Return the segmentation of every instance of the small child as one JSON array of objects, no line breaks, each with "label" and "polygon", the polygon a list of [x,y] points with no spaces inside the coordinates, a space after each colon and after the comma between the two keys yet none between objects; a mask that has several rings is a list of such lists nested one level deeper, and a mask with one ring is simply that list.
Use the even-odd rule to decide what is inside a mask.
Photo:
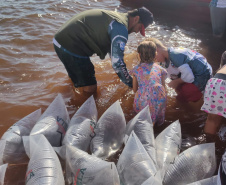
[{"label": "small child", "polygon": [[168,84],[169,87],[174,88],[178,95],[177,98],[178,99],[185,102],[195,102],[201,99],[202,95],[203,97],[202,91],[204,91],[207,81],[211,78],[212,74],[212,68],[207,61],[204,56],[197,52],[190,49],[182,48],[171,48],[173,47],[168,48],[162,44],[162,42],[155,38],[148,38],[148,41],[151,41],[155,43],[157,47],[157,54],[156,58],[158,62],[163,63],[168,73],[169,79],[170,77],[172,81]]},{"label": "small child", "polygon": [[163,68],[154,62],[156,55],[156,45],[152,42],[148,41],[144,41],[138,46],[137,51],[139,54],[140,60],[140,64],[134,67],[133,72],[133,90],[135,93],[133,108],[134,108],[135,112],[139,112],[148,105],[149,105],[152,120],[154,125],[162,125],[165,119],[166,99],[165,80],[167,75],[167,71]]},{"label": "small child", "polygon": [[209,80],[206,86],[204,96],[204,102],[201,108],[201,110],[202,110],[208,113],[207,119],[205,124],[203,133],[198,137],[198,143],[213,142],[214,142],[216,134],[217,134],[222,123],[223,119],[225,123],[226,113],[226,50],[222,55],[221,60],[220,67],[216,74]]}]

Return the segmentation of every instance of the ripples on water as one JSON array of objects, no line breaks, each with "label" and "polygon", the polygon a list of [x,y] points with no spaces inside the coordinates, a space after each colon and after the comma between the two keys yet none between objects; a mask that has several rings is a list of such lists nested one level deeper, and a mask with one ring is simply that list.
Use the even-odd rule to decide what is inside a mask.
[{"label": "ripples on water", "polygon": [[[0,2],[0,25],[1,29],[0,38],[1,42],[0,49],[1,70],[0,77],[0,112],[1,116],[0,131],[0,136],[15,122],[37,109],[40,108],[44,111],[53,100],[59,92],[62,94],[71,117],[81,105],[89,97],[82,94],[80,89],[74,89],[65,69],[53,50],[52,39],[55,33],[64,22],[77,13],[88,9],[99,8],[124,12],[133,8],[121,4],[119,0],[82,0],[66,1],[46,0],[34,1],[36,0],[22,1],[9,0]],[[94,62],[98,84],[98,90],[95,96],[99,117],[111,105],[117,100],[120,100],[127,121],[133,118],[134,114],[132,110],[133,97],[134,95],[132,91],[122,83],[112,69],[108,56],[103,62],[98,57],[94,56],[91,60]],[[216,56],[211,58],[212,54],[209,54],[209,46],[202,42],[208,40],[209,34],[197,38],[195,29],[183,29],[174,21],[169,23],[162,21],[161,17],[155,17],[155,23],[147,28],[146,35],[154,37],[164,41],[167,46],[181,46],[191,48],[207,55],[211,60],[215,57],[219,61],[220,54],[215,52]],[[184,125],[192,124],[196,125],[204,122],[207,115],[199,110],[203,103],[182,105],[175,101],[175,92],[168,88],[168,98],[166,114],[166,125],[178,119]],[[139,42],[143,40],[140,34],[131,34],[127,46],[126,62],[129,70],[138,63],[134,52]],[[218,68],[218,64],[209,62],[214,66],[214,70]]]}]

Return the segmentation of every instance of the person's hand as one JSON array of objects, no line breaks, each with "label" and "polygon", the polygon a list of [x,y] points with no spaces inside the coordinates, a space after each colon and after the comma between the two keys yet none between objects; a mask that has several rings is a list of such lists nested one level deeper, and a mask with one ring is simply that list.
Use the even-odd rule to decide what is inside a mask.
[{"label": "person's hand", "polygon": [[176,85],[175,80],[172,80],[172,81],[168,83],[168,86],[171,88],[175,89],[176,87]]},{"label": "person's hand", "polygon": [[170,82],[168,84],[169,87],[175,89],[181,84],[185,82],[182,80],[180,79],[182,78],[178,78],[178,79],[173,80]]}]

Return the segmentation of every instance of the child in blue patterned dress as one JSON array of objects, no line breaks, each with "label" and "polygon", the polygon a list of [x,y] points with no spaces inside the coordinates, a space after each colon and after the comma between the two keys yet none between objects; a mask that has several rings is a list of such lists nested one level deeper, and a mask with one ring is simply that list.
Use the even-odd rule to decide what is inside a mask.
[{"label": "child in blue patterned dress", "polygon": [[144,41],[138,46],[137,51],[139,54],[140,60],[140,64],[134,67],[132,72],[133,78],[133,89],[135,93],[134,102],[133,109],[134,107],[135,112],[139,112],[148,105],[149,105],[151,116],[153,123],[158,126],[164,123],[165,118],[166,98],[165,81],[167,74],[166,70],[154,62],[156,55],[156,45],[152,42],[148,41]]}]

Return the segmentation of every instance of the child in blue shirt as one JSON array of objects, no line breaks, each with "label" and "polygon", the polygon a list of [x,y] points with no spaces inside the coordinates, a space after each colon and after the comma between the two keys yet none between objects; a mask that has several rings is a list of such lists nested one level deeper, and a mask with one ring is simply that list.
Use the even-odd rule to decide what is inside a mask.
[{"label": "child in blue shirt", "polygon": [[190,49],[184,48],[174,48],[172,47],[168,48],[162,44],[162,42],[155,38],[148,38],[148,41],[151,41],[155,43],[157,47],[157,55],[156,57],[157,61],[164,65],[168,72],[168,76],[172,81],[168,85],[169,87],[174,88],[178,95],[176,99],[187,102],[195,102],[201,99],[203,95],[202,92],[204,91],[207,81],[211,78],[212,74],[212,68],[209,64],[204,56],[197,52]]}]

